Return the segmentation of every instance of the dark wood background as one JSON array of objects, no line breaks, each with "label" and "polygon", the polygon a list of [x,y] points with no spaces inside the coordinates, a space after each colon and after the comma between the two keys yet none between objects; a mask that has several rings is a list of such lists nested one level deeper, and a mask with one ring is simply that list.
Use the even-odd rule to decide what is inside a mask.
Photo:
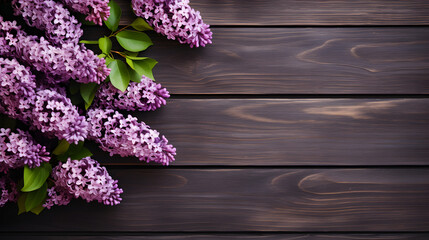
[{"label": "dark wood background", "polygon": [[[38,216],[28,215],[16,216],[17,209],[12,205],[0,210],[0,231],[5,239],[139,239],[429,239],[429,63],[429,2],[424,0],[402,1],[386,0],[358,1],[276,0],[268,1],[248,0],[192,0],[191,5],[202,12],[205,21],[212,25],[214,45],[195,50],[152,34],[155,45],[145,54],[159,60],[154,76],[173,94],[167,106],[155,112],[132,113],[166,136],[178,149],[177,161],[170,167],[143,164],[132,158],[111,157],[92,146],[97,160],[104,162],[125,191],[122,205],[112,207],[76,200],[68,207],[57,207]],[[122,25],[133,20],[128,1],[120,1],[126,17]]]}]

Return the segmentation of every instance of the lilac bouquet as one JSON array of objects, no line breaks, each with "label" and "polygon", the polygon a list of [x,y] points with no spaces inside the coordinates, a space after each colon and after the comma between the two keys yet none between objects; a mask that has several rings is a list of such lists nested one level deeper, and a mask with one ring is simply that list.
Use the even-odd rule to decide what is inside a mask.
[{"label": "lilac bouquet", "polygon": [[[211,43],[212,34],[208,25],[203,22],[200,13],[191,8],[188,0],[131,0],[133,10],[139,18],[118,30],[121,10],[114,1],[102,0],[12,0],[9,5],[16,18],[28,26],[20,26],[16,20],[0,17],[0,208],[9,202],[18,202],[19,213],[30,212],[38,214],[45,208],[50,209],[56,205],[68,205],[73,198],[80,198],[89,202],[94,201],[107,205],[120,204],[123,191],[104,166],[91,157],[92,153],[85,147],[85,140],[93,141],[111,155],[134,156],[141,161],[168,165],[175,160],[176,150],[162,134],[131,115],[125,115],[118,111],[153,111],[166,104],[166,99],[170,97],[169,92],[153,79],[152,69],[157,63],[154,59],[139,56],[140,52],[151,46],[152,42],[145,31],[153,30],[169,38],[194,47],[204,46]],[[85,20],[105,26],[113,33],[93,41],[80,39],[83,35],[82,24],[89,24]],[[123,49],[117,50],[112,48],[113,37]],[[98,45],[98,50],[90,50],[87,46],[93,44]],[[30,34],[32,28],[37,29],[38,34]],[[84,15],[84,20],[78,20],[80,15]]]}]

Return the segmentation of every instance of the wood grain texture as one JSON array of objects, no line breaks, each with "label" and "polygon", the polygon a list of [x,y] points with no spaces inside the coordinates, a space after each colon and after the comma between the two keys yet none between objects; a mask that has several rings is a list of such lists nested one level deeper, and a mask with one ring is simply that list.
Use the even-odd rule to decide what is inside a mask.
[{"label": "wood grain texture", "polygon": [[154,71],[156,79],[174,94],[429,94],[429,28],[376,28],[299,28],[295,29],[275,28],[217,28],[213,30],[215,38],[213,45],[200,49],[191,49],[174,41],[153,35],[154,45],[144,54],[159,61]]},{"label": "wood grain texture", "polygon": [[69,207],[57,207],[38,216],[32,215],[16,216],[16,205],[0,209],[0,232],[55,231],[110,231],[145,232],[158,231],[285,231],[426,231],[429,224],[429,169],[410,168],[405,169],[235,169],[139,169],[108,169],[112,176],[119,180],[120,186],[124,189],[123,202],[116,207],[102,206],[96,203],[88,204],[83,201],[74,201]]},{"label": "wood grain texture", "polygon": [[[393,0],[358,0],[354,1],[334,0],[308,0],[304,1],[298,0],[273,0],[269,1],[257,0],[230,0],[226,1],[212,0],[191,0],[191,6],[201,13],[205,22],[212,25],[265,25],[263,26],[276,25],[290,26],[297,25],[420,25],[429,24],[429,3],[424,0],[397,1]],[[121,24],[126,24],[132,21],[135,17],[130,6],[130,0],[118,0],[122,7],[124,19]]]},{"label": "wood grain texture", "polygon": [[[429,99],[254,99],[171,99],[163,108],[153,112],[132,113],[132,114],[164,134],[177,149],[177,159],[174,165],[345,165],[429,165]],[[97,149],[96,145],[91,145],[96,159],[104,163],[129,164],[139,164],[138,159],[130,158],[110,157],[105,153]]]},{"label": "wood grain texture", "polygon": [[117,236],[63,236],[59,235],[55,236],[7,236],[7,240],[56,240],[60,239],[67,240],[118,240],[122,239],[133,240],[145,240],[149,239],[160,240],[195,240],[206,239],[210,240],[227,239],[244,239],[283,240],[426,240],[429,238],[429,234],[353,234],[268,234],[264,233],[244,234],[203,234],[205,233],[197,234],[189,234],[185,233],[179,234],[169,234],[142,234],[138,236],[121,235]]}]

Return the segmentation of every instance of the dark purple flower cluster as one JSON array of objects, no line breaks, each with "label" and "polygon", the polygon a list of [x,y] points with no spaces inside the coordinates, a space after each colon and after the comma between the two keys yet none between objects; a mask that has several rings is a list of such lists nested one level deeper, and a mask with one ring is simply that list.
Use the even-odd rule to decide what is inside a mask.
[{"label": "dark purple flower cluster", "polygon": [[63,3],[75,11],[81,13],[88,16],[86,18],[87,21],[91,21],[99,25],[102,25],[102,21],[108,19],[110,15],[110,7],[108,6],[109,0],[62,0]]},{"label": "dark purple flower cluster", "polygon": [[118,154],[123,157],[128,156],[137,156],[141,161],[162,163],[163,165],[167,165],[174,160],[174,155],[176,155],[176,150],[172,145],[168,144],[168,140],[164,136],[160,136],[159,132],[150,128],[149,126],[142,122],[138,122],[137,118],[130,116],[125,117],[120,113],[110,109],[92,109],[87,112],[90,129],[88,133],[88,138],[93,140],[100,144],[100,148],[110,153],[110,155]]},{"label": "dark purple flower cluster", "polygon": [[9,169],[13,169],[23,167],[25,164],[31,168],[38,167],[43,162],[49,162],[50,159],[49,154],[46,150],[46,148],[35,142],[29,133],[18,129],[16,133],[11,131],[10,129],[0,128],[0,172],[6,173]]},{"label": "dark purple flower cluster", "polygon": [[21,15],[28,25],[36,28],[45,31],[46,37],[49,41],[57,46],[60,46],[67,43],[78,44],[79,40],[83,33],[81,25],[74,16],[71,15],[68,9],[66,9],[63,5],[52,0],[13,0],[12,3],[15,15]]},{"label": "dark purple flower cluster", "polygon": [[65,82],[72,78],[81,83],[91,83],[89,82],[101,83],[109,75],[110,71],[105,64],[105,60],[97,57],[91,50],[85,49],[83,45],[65,44],[61,48],[54,46],[42,37],[28,35],[14,22],[4,21],[0,15],[0,55],[17,58],[29,65],[36,70],[45,73],[47,77],[46,81],[53,83]]},{"label": "dark purple flower cluster", "polygon": [[106,205],[118,205],[122,199],[120,195],[124,191],[118,187],[117,180],[113,180],[111,176],[108,173],[105,167],[101,167],[99,163],[88,157],[81,160],[68,160],[64,163],[61,163],[53,169],[52,176],[55,181],[55,186],[49,189],[48,194],[49,196],[44,206],[50,208],[54,205],[64,205],[69,203],[72,197],[77,198],[82,198],[88,202],[93,201],[97,201]]},{"label": "dark purple flower cluster", "polygon": [[149,111],[154,110],[166,104],[166,98],[170,97],[169,93],[166,89],[161,87],[161,84],[157,84],[147,77],[143,76],[140,83],[131,82],[125,92],[123,92],[114,87],[110,82],[103,84],[98,91],[94,100],[96,106],[111,108],[115,108],[130,111]]},{"label": "dark purple flower cluster", "polygon": [[1,190],[0,197],[0,207],[2,207],[8,202],[16,202],[18,193],[17,187],[14,181],[13,181],[6,175],[2,176],[0,176],[0,192]]},{"label": "dark purple flower cluster", "polygon": [[211,44],[212,34],[208,25],[204,23],[200,14],[200,13],[189,6],[189,0],[132,0],[132,6],[136,15],[146,19],[150,25],[154,28],[155,31],[164,35],[169,39],[176,39],[181,43],[188,44],[192,47],[206,46],[204,45]]},{"label": "dark purple flower cluster", "polygon": [[11,117],[20,120],[45,133],[49,136],[55,136],[61,139],[65,139],[69,142],[74,142],[83,141],[87,136],[87,123],[84,117],[79,115],[77,107],[73,105],[69,99],[57,92],[49,89],[39,90],[36,89],[35,78],[27,68],[21,65],[14,59],[10,60],[0,58],[0,81],[0,112],[6,114]]}]

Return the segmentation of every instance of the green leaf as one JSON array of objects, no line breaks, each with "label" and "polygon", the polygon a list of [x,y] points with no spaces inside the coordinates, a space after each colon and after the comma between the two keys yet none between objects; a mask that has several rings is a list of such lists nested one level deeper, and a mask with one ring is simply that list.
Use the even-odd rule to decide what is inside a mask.
[{"label": "green leaf", "polygon": [[142,60],[133,60],[134,69],[138,74],[143,75],[153,80],[154,80],[153,74],[152,70],[154,66],[158,63],[156,60],[149,58]]},{"label": "green leaf", "polygon": [[75,81],[70,81],[69,88],[70,93],[73,95],[78,93],[79,91],[79,84]]},{"label": "green leaf", "polygon": [[86,157],[89,157],[93,155],[90,151],[90,150],[85,147],[82,147],[80,150],[74,153],[69,155],[69,156],[71,159],[72,160],[80,160]]},{"label": "green leaf", "polygon": [[82,141],[77,144],[71,144],[69,148],[65,153],[58,156],[57,159],[62,162],[67,161],[68,158],[71,158],[71,160],[79,160],[83,158],[88,157],[94,155],[85,147],[84,146],[84,142]]},{"label": "green leaf", "polygon": [[153,29],[145,20],[141,18],[138,18],[134,20],[132,24],[131,22],[131,26],[138,31],[140,31],[153,30]]},{"label": "green leaf", "polygon": [[121,46],[125,49],[132,52],[137,52],[142,51],[146,49],[153,44],[148,35],[142,32],[133,31],[127,30],[126,30],[119,32],[116,36],[116,38]]},{"label": "green leaf", "polygon": [[126,56],[130,56],[134,57],[138,56],[139,52],[136,52],[124,51],[124,53]]},{"label": "green leaf", "polygon": [[107,57],[105,60],[107,67],[114,59],[110,57]]},{"label": "green leaf", "polygon": [[123,61],[117,60],[113,60],[108,66],[111,70],[109,77],[112,84],[112,85],[123,92],[126,90],[130,81],[130,76],[127,67]]},{"label": "green leaf", "polygon": [[104,53],[100,54],[97,56],[100,58],[105,58],[106,56],[106,54],[102,54]]},{"label": "green leaf", "polygon": [[126,56],[127,59],[136,60],[143,60],[148,59],[148,57],[144,57],[130,56]]},{"label": "green leaf", "polygon": [[77,105],[76,106],[82,103],[83,101],[83,100],[80,95],[74,95],[70,96],[70,99],[73,105]]},{"label": "green leaf", "polygon": [[122,11],[120,7],[115,1],[111,0],[110,1],[108,5],[110,8],[110,14],[109,18],[105,21],[104,22],[107,27],[113,32],[117,30],[122,13]]},{"label": "green leaf", "polygon": [[81,84],[80,87],[80,91],[81,95],[85,102],[85,107],[87,110],[92,103],[99,86],[95,83],[89,83],[87,84]]},{"label": "green leaf", "polygon": [[40,204],[31,210],[30,211],[35,214],[38,215],[45,209],[43,206],[44,203],[42,201],[42,204]]},{"label": "green leaf", "polygon": [[24,167],[24,185],[22,189],[20,190],[23,192],[30,192],[38,189],[43,185],[50,174],[52,169],[52,166],[48,163],[43,163],[40,167],[34,168],[32,168],[32,169],[27,166]]},{"label": "green leaf", "polygon": [[130,80],[133,82],[137,82],[138,84],[141,80],[141,77],[143,77],[130,67],[128,68],[130,75]]},{"label": "green leaf", "polygon": [[25,206],[26,212],[28,212],[39,206],[40,204],[44,204],[43,203],[46,198],[47,194],[47,183],[45,182],[40,188],[34,191],[28,193],[28,194],[25,201]]},{"label": "green leaf", "polygon": [[127,58],[126,59],[126,63],[128,64],[130,68],[134,70],[134,66],[133,61]]},{"label": "green leaf", "polygon": [[22,213],[26,212],[25,208],[25,204],[26,198],[28,194],[29,193],[21,193],[19,197],[17,202],[18,208],[18,215],[22,214]]},{"label": "green leaf", "polygon": [[99,42],[99,45],[100,51],[101,49],[104,54],[109,54],[111,50],[112,46],[112,43],[109,37],[104,37],[100,38],[98,42]]},{"label": "green leaf", "polygon": [[58,145],[53,151],[52,153],[55,155],[60,155],[64,153],[69,149],[70,145],[71,144],[67,142],[67,141],[63,139],[63,140],[60,141]]},{"label": "green leaf", "polygon": [[95,41],[94,39],[94,41],[88,40],[83,40],[79,41],[79,43],[90,44],[99,44],[99,41]]}]

